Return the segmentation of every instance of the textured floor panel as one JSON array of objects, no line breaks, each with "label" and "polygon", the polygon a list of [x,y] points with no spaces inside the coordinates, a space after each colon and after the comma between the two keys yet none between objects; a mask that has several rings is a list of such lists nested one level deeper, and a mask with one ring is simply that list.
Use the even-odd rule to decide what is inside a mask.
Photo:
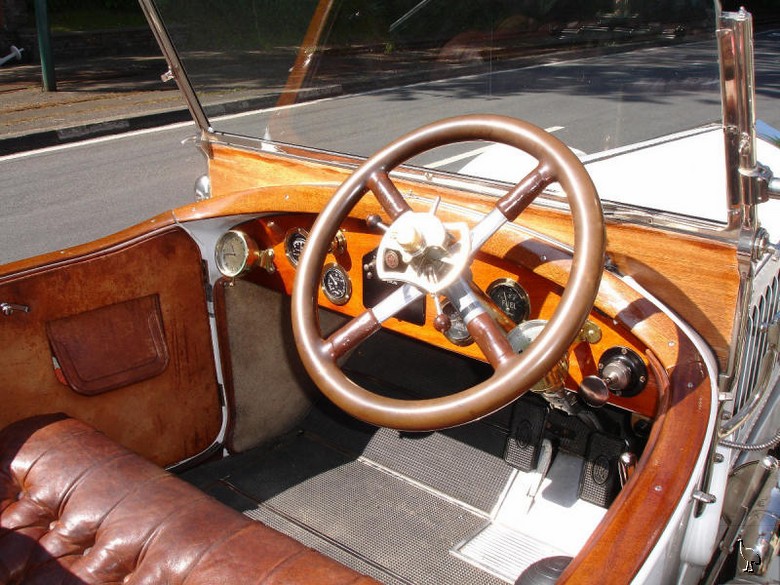
[{"label": "textured floor panel", "polygon": [[[383,568],[387,581],[437,585],[443,583],[494,584],[500,581],[452,555],[449,551],[485,524],[485,518],[362,461],[353,460],[323,445],[301,436],[267,454],[262,466],[232,473],[223,481],[251,500],[258,502],[256,509],[242,510],[249,516],[270,524],[287,533],[304,530],[314,536],[308,544],[317,547],[324,541],[359,559],[365,564]],[[317,462],[315,467],[304,465],[302,461]]]},{"label": "textured floor panel", "polygon": [[505,440],[505,433],[486,425],[478,423],[471,428],[465,427],[441,433],[400,433],[391,429],[351,430],[346,431],[342,425],[323,415],[311,415],[304,425],[305,429],[341,449],[359,455],[393,471],[485,512],[489,513],[497,503],[513,470],[502,458]]}]

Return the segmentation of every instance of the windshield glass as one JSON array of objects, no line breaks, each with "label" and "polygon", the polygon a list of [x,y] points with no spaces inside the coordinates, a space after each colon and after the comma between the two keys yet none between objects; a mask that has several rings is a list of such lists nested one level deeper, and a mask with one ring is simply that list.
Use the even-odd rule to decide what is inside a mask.
[{"label": "windshield glass", "polygon": [[[591,154],[720,120],[721,116],[712,1],[704,0],[681,2],[530,0],[296,0],[289,2],[263,0],[158,0],[158,6],[214,129],[357,155],[368,155],[402,133],[441,117],[470,113],[499,113],[524,119],[550,130],[576,151]],[[227,114],[265,110],[253,117],[221,117]]]},{"label": "windshield glass", "polygon": [[[444,117],[474,113],[507,115],[529,121],[553,133],[584,160],[603,200],[722,223],[726,221],[724,153],[716,34],[717,0],[649,1],[638,0],[310,0],[156,0],[157,5],[212,129],[230,135],[241,135],[365,157],[407,132]],[[462,144],[426,153],[411,162],[440,170],[510,182],[520,179],[534,164],[485,144]],[[756,30],[758,118],[778,127],[778,110],[769,100],[778,96],[776,30]],[[767,145],[758,144],[759,159],[775,156],[766,152]]]}]

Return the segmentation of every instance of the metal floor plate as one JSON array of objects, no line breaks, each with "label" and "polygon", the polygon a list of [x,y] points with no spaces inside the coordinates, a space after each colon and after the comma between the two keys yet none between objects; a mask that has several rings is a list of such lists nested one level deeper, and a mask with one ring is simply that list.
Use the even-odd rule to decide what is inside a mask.
[{"label": "metal floor plate", "polygon": [[508,583],[514,583],[517,578],[528,566],[542,558],[564,554],[563,551],[542,543],[531,537],[499,524],[490,524],[483,529],[473,538],[456,549],[455,553],[465,560],[495,575]]}]

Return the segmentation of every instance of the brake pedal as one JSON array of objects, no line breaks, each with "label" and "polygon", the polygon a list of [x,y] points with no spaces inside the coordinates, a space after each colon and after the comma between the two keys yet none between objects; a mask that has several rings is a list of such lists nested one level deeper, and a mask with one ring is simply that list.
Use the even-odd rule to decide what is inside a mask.
[{"label": "brake pedal", "polygon": [[580,479],[579,498],[605,508],[609,506],[621,487],[618,461],[621,455],[626,449],[625,441],[600,433],[592,433],[589,442],[586,456]]}]

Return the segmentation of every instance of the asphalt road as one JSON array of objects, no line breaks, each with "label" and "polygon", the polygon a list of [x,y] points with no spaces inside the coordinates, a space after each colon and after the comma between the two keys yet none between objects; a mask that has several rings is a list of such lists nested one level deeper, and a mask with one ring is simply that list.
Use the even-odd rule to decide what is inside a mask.
[{"label": "asphalt road", "polygon": [[0,219],[0,264],[46,252],[61,249],[96,239],[193,200],[194,184],[198,176],[206,172],[205,158],[192,144],[181,145],[196,132],[194,122],[155,130],[88,141],[0,158],[1,195],[2,215]]},{"label": "asphalt road", "polygon": [[[670,48],[654,48],[421,84],[359,95],[328,99],[275,112],[231,117],[214,121],[216,129],[252,135],[268,133],[276,140],[302,143],[366,156],[396,137],[429,121],[461,113],[497,113],[523,118],[550,130],[572,147],[588,154],[693,127],[720,118],[717,65],[709,45],[694,43]],[[193,200],[193,183],[206,169],[205,159],[193,144],[180,144],[194,133],[194,124],[184,124],[0,158],[0,206],[0,264],[89,241]],[[759,117],[780,129],[780,33],[767,32],[759,36],[756,43]],[[455,158],[445,169],[464,165],[471,145],[462,145],[430,154],[417,162],[439,164]]]}]

